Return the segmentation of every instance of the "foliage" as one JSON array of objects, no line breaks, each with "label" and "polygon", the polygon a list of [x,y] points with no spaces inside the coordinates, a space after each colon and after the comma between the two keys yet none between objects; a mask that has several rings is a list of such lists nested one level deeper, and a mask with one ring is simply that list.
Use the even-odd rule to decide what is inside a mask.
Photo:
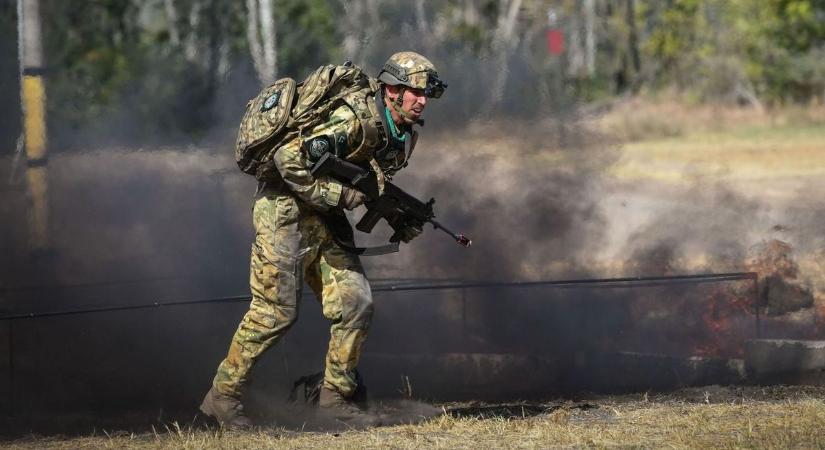
[{"label": "foliage", "polygon": [[[4,62],[0,66],[0,102],[5,105],[13,105],[6,111],[14,111],[14,105],[20,104],[19,91],[20,93],[17,54],[18,50],[17,45],[16,13],[15,5],[11,2],[0,2],[0,61]],[[14,149],[20,132],[20,118],[18,114],[7,113],[0,115],[0,149]]]},{"label": "foliage", "polygon": [[821,57],[825,51],[825,0],[769,0],[768,6],[751,14],[753,25],[744,26],[745,31],[749,33],[746,46],[750,58],[749,75],[759,85],[761,93],[772,99],[784,101],[805,101],[818,97],[822,100],[825,95],[825,60]]},{"label": "foliage", "polygon": [[330,3],[324,1],[286,0],[277,2],[276,8],[277,24],[277,29],[283,31],[279,37],[279,56],[282,72],[295,75],[306,74],[317,67],[320,61],[338,61],[341,57],[336,46],[340,39],[340,34],[336,27],[336,19],[342,12],[334,8]]},{"label": "foliage", "polygon": [[[466,119],[480,113],[533,113],[624,94],[676,88],[699,101],[748,103],[825,101],[825,0],[596,0],[591,3],[578,0],[450,0],[445,2],[386,0],[273,0],[279,74],[301,77],[320,64],[351,58],[366,67],[376,67],[387,54],[402,48],[415,48],[433,57],[452,82],[451,93],[462,105],[450,109],[452,117]],[[101,0],[93,2],[40,1],[48,67],[52,68],[48,86],[50,122],[58,130],[105,134],[130,128],[127,139],[149,136],[198,136],[231,117],[255,88],[248,32],[248,2],[217,0]],[[544,33],[550,27],[561,29],[567,38],[564,56],[548,55]],[[0,7],[0,23],[4,36],[15,36],[16,13],[11,1]],[[4,97],[14,98],[16,87],[9,83],[1,87]],[[12,67],[10,50],[3,53],[4,67]],[[512,5],[519,6],[516,17],[507,17]],[[595,56],[584,43],[593,37]],[[226,112],[226,99],[235,96],[230,112]],[[516,30],[508,34],[508,19]],[[347,11],[361,11],[352,18]],[[596,64],[581,66],[590,59]]]},{"label": "foliage", "polygon": [[[727,83],[727,90],[734,94],[745,85],[753,86],[753,94],[769,101],[803,101],[822,96],[825,80],[822,75],[825,64],[820,56],[825,46],[825,3],[821,0],[769,0],[756,6],[749,0],[691,0],[675,3],[682,6],[667,10],[662,26],[651,34],[651,55],[655,60],[677,65],[682,73],[693,70],[700,74],[703,86],[716,85],[712,92]],[[685,77],[662,77],[664,82]],[[707,78],[713,78],[710,83],[704,82]]]}]

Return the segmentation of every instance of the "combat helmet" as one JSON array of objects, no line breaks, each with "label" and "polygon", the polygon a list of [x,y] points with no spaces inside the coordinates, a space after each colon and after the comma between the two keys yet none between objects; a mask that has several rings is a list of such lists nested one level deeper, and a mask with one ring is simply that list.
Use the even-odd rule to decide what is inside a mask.
[{"label": "combat helmet", "polygon": [[389,57],[379,74],[378,79],[385,84],[406,86],[415,89],[422,89],[428,98],[440,98],[447,86],[438,76],[435,66],[426,57],[414,52],[406,51],[396,53]]}]

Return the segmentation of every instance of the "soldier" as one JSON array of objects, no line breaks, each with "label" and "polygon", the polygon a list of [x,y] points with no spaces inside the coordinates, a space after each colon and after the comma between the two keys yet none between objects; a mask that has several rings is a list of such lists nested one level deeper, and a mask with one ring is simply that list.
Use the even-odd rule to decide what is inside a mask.
[{"label": "soldier", "polygon": [[[423,123],[421,118],[429,98],[439,98],[446,85],[439,80],[434,66],[428,59],[414,52],[399,52],[388,59],[377,79],[370,79],[364,102],[352,101],[335,108],[323,122],[273,150],[266,162],[277,171],[277,181],[260,181],[254,202],[253,219],[256,236],[252,249],[250,282],[252,301],[231,342],[227,356],[220,364],[212,386],[199,408],[228,428],[244,428],[252,425],[242,409],[241,397],[251,369],[264,351],[279,340],[297,319],[301,291],[305,280],[321,303],[324,316],[331,321],[330,337],[319,401],[320,408],[351,425],[375,425],[378,421],[357,407],[352,400],[357,384],[355,371],[373,314],[370,286],[358,256],[352,251],[353,233],[342,209],[352,210],[364,202],[364,193],[326,177],[314,178],[310,175],[314,149],[345,146],[348,160],[368,164],[382,177],[389,177],[408,163],[417,135],[412,125]],[[401,241],[408,242],[421,233],[421,224],[406,224],[400,232]]]}]

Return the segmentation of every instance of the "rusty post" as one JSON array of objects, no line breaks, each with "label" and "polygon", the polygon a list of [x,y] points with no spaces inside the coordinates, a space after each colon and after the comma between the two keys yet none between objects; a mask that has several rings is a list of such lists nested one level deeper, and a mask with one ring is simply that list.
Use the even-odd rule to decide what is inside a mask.
[{"label": "rusty post", "polygon": [[463,338],[466,345],[467,337],[467,311],[466,292],[466,288],[461,290],[462,314],[462,332]]},{"label": "rusty post", "polygon": [[8,406],[9,404],[8,415],[13,417],[15,412],[15,403],[14,405],[15,398],[14,394],[15,390],[14,375],[14,321],[10,319],[8,329],[8,355],[9,379]]},{"label": "rusty post", "polygon": [[[161,308],[156,308],[153,312],[153,328],[152,332],[153,338],[152,343],[154,355],[160,355],[163,348],[162,340],[160,335],[161,331]],[[163,421],[164,403],[164,391],[163,384],[161,381],[162,377],[158,377],[155,382],[155,403],[158,409],[158,421]]]},{"label": "rusty post", "polygon": [[759,285],[758,274],[754,274],[753,278],[754,300],[755,325],[756,329],[755,331],[756,339],[761,339],[761,325],[760,308],[760,304]]}]

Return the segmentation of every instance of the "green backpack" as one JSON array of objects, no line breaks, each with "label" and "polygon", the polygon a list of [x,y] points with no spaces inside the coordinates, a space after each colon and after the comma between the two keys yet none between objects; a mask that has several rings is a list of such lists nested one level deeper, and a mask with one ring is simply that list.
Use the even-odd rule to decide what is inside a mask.
[{"label": "green backpack", "polygon": [[347,104],[355,113],[361,125],[363,139],[346,158],[351,161],[368,159],[367,153],[380,146],[385,135],[380,130],[382,126],[373,98],[379,88],[378,81],[366,75],[359,67],[348,62],[343,65],[322,65],[300,83],[291,78],[282,78],[264,89],[254,98],[248,102],[246,111],[241,121],[235,150],[236,162],[242,171],[259,179],[269,179],[271,170],[266,163],[283,144],[303,134],[304,130],[310,130],[324,121],[330,113],[343,104]]}]

